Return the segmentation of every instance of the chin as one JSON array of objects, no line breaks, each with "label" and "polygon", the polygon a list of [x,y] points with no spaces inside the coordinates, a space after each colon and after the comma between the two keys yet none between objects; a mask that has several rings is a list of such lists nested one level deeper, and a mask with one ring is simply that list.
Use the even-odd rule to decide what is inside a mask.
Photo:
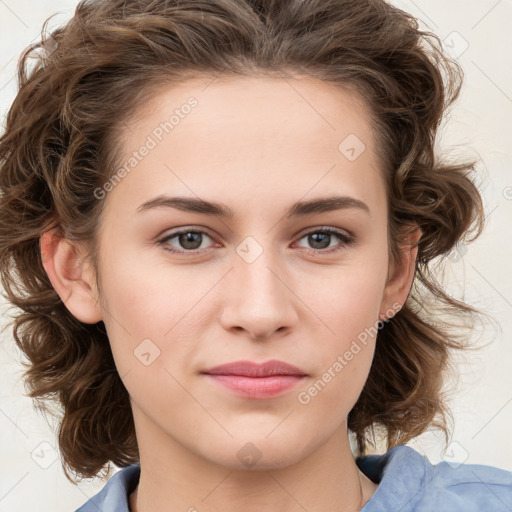
[{"label": "chin", "polygon": [[[290,436],[281,437],[277,436],[273,439],[265,438],[266,433],[252,436],[246,432],[242,439],[231,439],[226,446],[221,447],[223,452],[219,453],[219,444],[213,442],[211,446],[215,446],[215,451],[203,455],[214,463],[232,470],[241,471],[262,471],[282,469],[297,463],[308,455],[308,445]],[[316,447],[311,446],[311,451]]]}]

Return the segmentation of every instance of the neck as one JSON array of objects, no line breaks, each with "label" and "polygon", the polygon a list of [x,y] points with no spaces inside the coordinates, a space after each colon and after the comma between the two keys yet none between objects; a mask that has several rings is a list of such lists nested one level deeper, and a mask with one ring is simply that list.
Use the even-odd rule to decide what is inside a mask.
[{"label": "neck", "polygon": [[151,432],[150,425],[145,425],[143,430],[148,436],[138,436],[141,468],[140,480],[137,488],[130,496],[130,512],[167,512],[171,510],[183,510],[194,512],[203,510],[233,512],[242,509],[246,512],[258,512],[262,509],[269,512],[294,512],[300,509],[311,511],[326,510],[341,512],[354,512],[360,510],[378,487],[358,469],[351,451],[345,422],[331,438],[309,455],[292,464],[275,461],[265,469],[258,470],[256,465],[251,469],[238,469],[217,464],[195,453],[159,432]]}]

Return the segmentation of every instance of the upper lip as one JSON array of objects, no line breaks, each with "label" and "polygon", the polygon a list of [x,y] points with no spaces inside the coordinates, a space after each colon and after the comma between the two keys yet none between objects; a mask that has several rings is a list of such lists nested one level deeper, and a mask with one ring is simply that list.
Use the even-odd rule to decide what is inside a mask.
[{"label": "upper lip", "polygon": [[257,363],[249,361],[237,361],[228,363],[203,370],[202,373],[217,375],[236,375],[252,377],[262,377],[278,375],[283,375],[306,376],[307,374],[299,368],[290,364],[277,360],[272,360],[262,363]]}]

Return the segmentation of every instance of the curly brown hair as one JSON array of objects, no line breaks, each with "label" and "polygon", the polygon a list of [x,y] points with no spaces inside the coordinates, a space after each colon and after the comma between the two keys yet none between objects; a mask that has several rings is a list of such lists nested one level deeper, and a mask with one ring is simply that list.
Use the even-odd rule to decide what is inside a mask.
[{"label": "curly brown hair", "polygon": [[[420,30],[416,18],[381,0],[144,0],[82,0],[70,22],[46,35],[47,18],[39,41],[27,47],[18,61],[18,93],[9,111],[0,141],[0,272],[6,300],[18,309],[12,323],[14,339],[28,359],[25,381],[31,397],[43,412],[54,399],[61,407],[59,445],[66,476],[94,477],[109,463],[122,467],[140,461],[128,394],[116,370],[104,324],[88,324],[78,321],[65,307],[43,268],[39,242],[42,233],[54,228],[71,241],[86,243],[97,272],[95,239],[103,204],[92,192],[105,183],[119,165],[124,122],[160,86],[200,75],[259,75],[286,71],[303,73],[359,95],[369,104],[388,190],[390,259],[399,258],[399,242],[411,224],[421,228],[413,287],[403,308],[379,330],[373,363],[362,393],[348,416],[348,428],[356,437],[358,454],[365,454],[378,429],[385,433],[388,448],[409,441],[433,425],[447,434],[447,416],[451,416],[443,389],[444,377],[451,364],[450,350],[471,348],[456,319],[474,319],[479,311],[447,294],[435,276],[434,266],[462,241],[470,241],[480,234],[484,219],[481,197],[470,176],[477,162],[443,162],[433,153],[437,131],[445,112],[458,96],[463,80],[463,68],[444,54],[438,35]],[[37,50],[44,50],[29,71],[29,60]]]}]

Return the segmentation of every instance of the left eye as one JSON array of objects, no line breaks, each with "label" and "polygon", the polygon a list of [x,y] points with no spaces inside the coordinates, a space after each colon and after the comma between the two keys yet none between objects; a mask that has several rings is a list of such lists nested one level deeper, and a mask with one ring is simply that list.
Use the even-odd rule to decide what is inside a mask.
[{"label": "left eye", "polygon": [[[306,248],[309,252],[331,253],[340,250],[346,246],[353,244],[353,238],[347,233],[331,228],[325,227],[327,228],[318,229],[305,234],[300,240],[307,238],[308,243],[318,246],[312,249]],[[341,241],[333,246],[329,247],[333,237],[337,238]],[[327,248],[329,250],[320,250]]]},{"label": "left eye", "polygon": [[[352,237],[345,232],[332,228],[321,228],[305,234],[298,240],[307,239],[308,243],[313,245],[312,249],[306,247],[307,252],[320,253],[328,253],[333,252],[351,244],[353,241]],[[205,236],[211,238],[206,232],[199,230],[184,230],[172,233],[159,242],[165,250],[175,253],[190,254],[196,254],[196,252],[191,252],[200,249]],[[337,244],[331,247],[331,242],[333,236],[341,241]],[[177,247],[169,242],[174,238],[181,247]]]}]

